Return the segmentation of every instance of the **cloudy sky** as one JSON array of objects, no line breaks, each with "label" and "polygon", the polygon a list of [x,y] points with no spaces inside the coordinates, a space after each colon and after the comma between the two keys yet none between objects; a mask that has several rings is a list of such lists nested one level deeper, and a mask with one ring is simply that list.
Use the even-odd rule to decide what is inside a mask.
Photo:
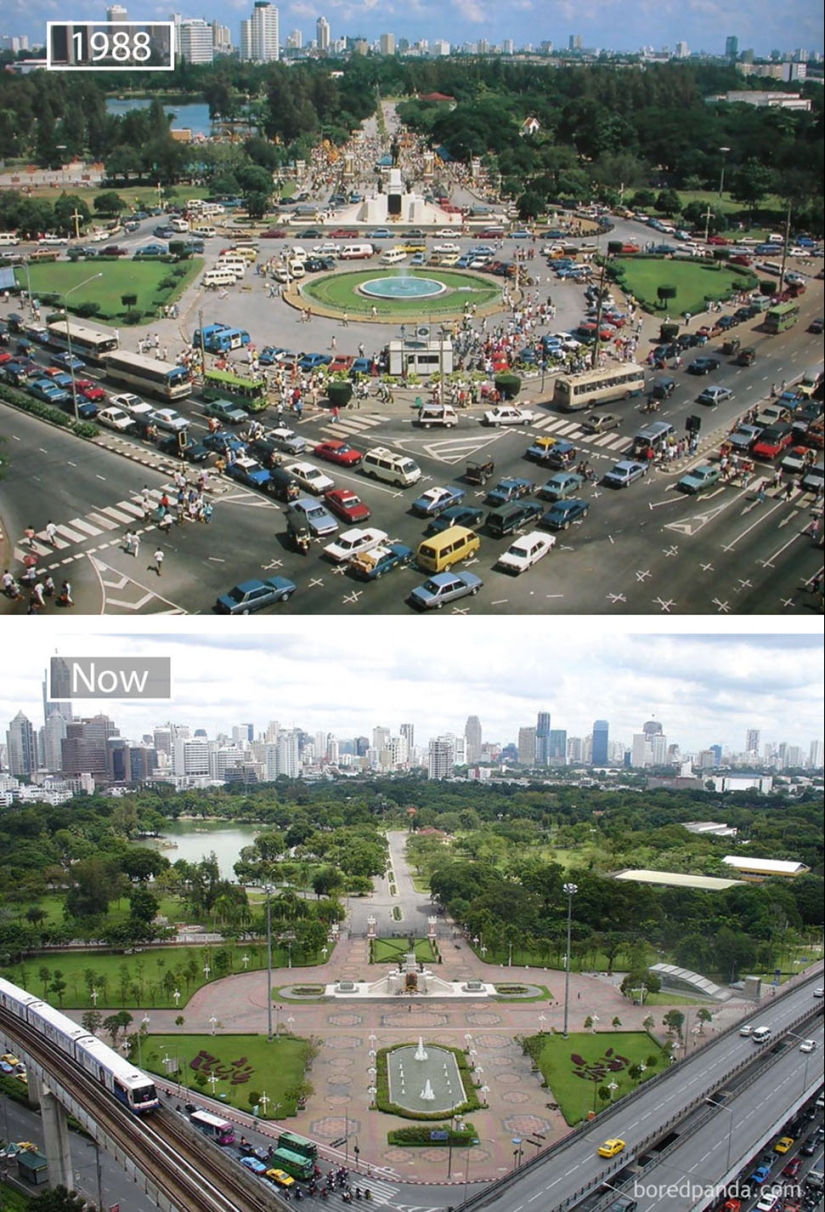
[{"label": "cloudy sky", "polygon": [[[590,733],[595,717],[609,720],[611,738],[629,743],[646,719],[659,719],[668,738],[692,752],[718,742],[736,751],[743,749],[746,728],[760,728],[762,740],[807,745],[823,733],[823,639],[813,634],[747,634],[743,624],[738,633],[674,634],[672,619],[619,627],[605,619],[520,621],[461,617],[405,622],[367,618],[278,621],[277,632],[251,620],[230,620],[218,632],[209,620],[141,620],[142,634],[118,635],[118,620],[99,620],[103,633],[88,637],[88,622],[78,618],[40,641],[27,620],[9,620],[0,678],[0,735],[21,707],[37,728],[42,722],[41,680],[50,656],[170,656],[174,693],[171,703],[101,703],[131,740],[169,720],[207,730],[210,736],[245,721],[262,730],[271,719],[287,727],[330,731],[340,739],[367,734],[378,724],[397,732],[401,723],[414,723],[417,744],[443,732],[462,732],[469,713],[481,717],[484,740],[516,741],[519,726],[534,725],[537,711],[550,710],[553,726],[578,737]],[[93,714],[99,705],[87,702],[77,714]]]},{"label": "cloudy sky", "polygon": [[[375,41],[383,32],[415,41],[444,39],[458,45],[484,38],[495,44],[511,37],[517,47],[549,40],[558,48],[567,47],[569,35],[581,35],[584,46],[636,51],[643,46],[674,48],[677,41],[687,41],[690,50],[722,55],[727,34],[738,36],[740,49],[753,48],[758,55],[768,55],[772,49],[823,48],[821,0],[692,0],[642,0],[632,5],[623,0],[602,0],[596,5],[583,6],[575,0],[512,0],[506,5],[493,0],[388,0],[325,0],[293,0],[278,5],[282,45],[293,28],[303,31],[305,45],[315,37],[315,19],[324,15],[330,24],[332,38],[362,36]],[[3,34],[27,34],[33,42],[44,42],[46,21],[67,18],[56,0],[3,0]],[[179,9],[184,16],[216,19],[230,27],[234,44],[239,41],[240,20],[251,13],[254,0],[215,0],[200,7]],[[150,0],[120,0],[131,20],[169,20],[174,6]],[[75,20],[103,20],[107,0],[73,0],[68,16]]]}]

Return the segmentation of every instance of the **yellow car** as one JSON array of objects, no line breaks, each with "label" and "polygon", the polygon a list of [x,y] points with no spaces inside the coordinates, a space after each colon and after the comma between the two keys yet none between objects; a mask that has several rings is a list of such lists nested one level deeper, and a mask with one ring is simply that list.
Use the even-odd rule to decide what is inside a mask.
[{"label": "yellow car", "polygon": [[626,1142],[622,1139],[615,1138],[604,1141],[598,1150],[598,1156],[606,1158],[612,1158],[624,1150]]},{"label": "yellow car", "polygon": [[288,1188],[295,1184],[295,1179],[282,1170],[278,1169],[270,1169],[266,1171],[266,1177],[276,1184],[282,1187]]},{"label": "yellow car", "polygon": [[19,1058],[14,1055],[10,1053],[2,1054],[1,1059],[13,1067],[16,1067],[20,1063]]},{"label": "yellow car", "polygon": [[406,253],[413,254],[419,252],[426,252],[427,247],[425,242],[418,240],[403,243],[401,246]]},{"label": "yellow car", "polygon": [[794,1144],[794,1139],[788,1136],[784,1136],[777,1141],[774,1147],[774,1151],[780,1154],[785,1154],[791,1149]]}]

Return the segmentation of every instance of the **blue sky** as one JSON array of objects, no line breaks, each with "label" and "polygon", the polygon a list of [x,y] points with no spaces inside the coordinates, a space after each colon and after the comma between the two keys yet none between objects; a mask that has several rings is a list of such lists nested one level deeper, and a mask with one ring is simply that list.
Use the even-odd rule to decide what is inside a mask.
[{"label": "blue sky", "polygon": [[[669,740],[693,751],[718,743],[743,750],[746,729],[759,728],[764,741],[808,745],[823,734],[823,638],[815,634],[706,632],[658,630],[655,619],[634,630],[603,619],[530,619],[526,636],[507,619],[459,617],[429,620],[421,627],[391,619],[352,616],[345,619],[234,620],[217,628],[210,619],[139,621],[140,631],[124,635],[117,620],[95,620],[95,636],[81,618],[40,640],[29,626],[16,643],[13,625],[30,620],[8,620],[9,637],[0,684],[0,737],[20,707],[38,728],[42,722],[41,679],[50,655],[168,655],[172,659],[174,699],[169,703],[107,705],[125,737],[136,738],[167,720],[205,728],[210,736],[249,720],[261,731],[271,719],[312,732],[322,728],[345,740],[384,725],[396,734],[402,721],[414,723],[418,744],[446,731],[462,733],[468,714],[480,716],[485,740],[517,741],[518,727],[535,725],[537,711],[550,710],[553,725],[576,737],[590,733],[595,717],[609,720],[611,738],[629,743],[646,719],[659,719]],[[77,714],[93,714],[98,705],[89,703]]]},{"label": "blue sky", "polygon": [[[386,31],[413,41],[443,39],[458,44],[483,38],[494,44],[511,37],[517,46],[549,40],[557,47],[567,47],[569,35],[582,35],[583,45],[633,51],[644,45],[659,48],[684,40],[692,51],[723,54],[726,35],[738,36],[740,49],[753,48],[757,54],[796,49],[823,50],[822,0],[650,0],[599,0],[598,5],[584,6],[576,0],[511,0],[507,5],[495,0],[384,0],[325,0],[319,7],[308,0],[295,0],[279,6],[282,42],[293,28],[303,30],[305,43],[315,36],[315,20],[322,15],[329,21],[332,37],[361,35],[373,40]],[[57,0],[3,0],[1,34],[27,34],[32,41],[44,38],[46,20],[59,20],[67,14]],[[183,15],[218,20],[230,26],[235,43],[239,37],[239,21],[252,10],[252,0],[215,0],[210,4],[177,8]],[[131,20],[168,20],[176,5],[124,0]],[[70,16],[74,20],[104,19],[106,0],[72,0]]]}]

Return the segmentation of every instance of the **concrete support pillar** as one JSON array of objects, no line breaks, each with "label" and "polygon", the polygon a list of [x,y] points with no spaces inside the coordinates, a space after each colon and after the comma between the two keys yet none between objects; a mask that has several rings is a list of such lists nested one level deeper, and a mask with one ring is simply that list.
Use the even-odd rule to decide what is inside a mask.
[{"label": "concrete support pillar", "polygon": [[41,1093],[41,1088],[39,1080],[36,1074],[32,1070],[29,1066],[27,1077],[27,1093],[29,1105],[35,1108],[39,1108]]},{"label": "concrete support pillar", "polygon": [[74,1187],[67,1120],[67,1114],[48,1087],[42,1086],[40,1094],[40,1103],[45,1143],[45,1150],[49,1165],[49,1178],[51,1186],[62,1185],[71,1191]]}]

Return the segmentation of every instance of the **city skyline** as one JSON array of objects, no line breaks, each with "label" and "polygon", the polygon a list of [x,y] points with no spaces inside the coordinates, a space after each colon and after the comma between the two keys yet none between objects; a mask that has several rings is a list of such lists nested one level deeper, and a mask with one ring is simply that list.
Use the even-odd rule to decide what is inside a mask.
[{"label": "city skyline", "polygon": [[[551,620],[534,620],[534,641],[546,656],[541,667],[500,641],[498,620],[440,620],[436,650],[428,644],[413,652],[407,638],[393,639],[389,627],[378,630],[366,620],[347,619],[345,639],[320,629],[283,626],[275,633],[247,632],[228,637],[214,634],[99,636],[93,641],[65,634],[8,648],[0,697],[3,731],[21,709],[37,730],[43,723],[42,677],[50,655],[171,656],[175,697],[166,702],[85,702],[76,705],[75,715],[110,714],[123,736],[135,741],[168,721],[204,729],[211,738],[251,719],[257,734],[276,718],[284,729],[322,730],[344,740],[385,727],[396,733],[404,722],[414,723],[417,745],[450,733],[463,736],[467,716],[479,716],[484,742],[517,743],[520,729],[536,725],[539,713],[550,713],[550,728],[563,729],[569,737],[591,735],[596,719],[608,720],[610,741],[630,745],[647,720],[658,720],[669,742],[692,754],[718,744],[733,753],[745,752],[748,732],[759,731],[761,745],[787,743],[805,748],[822,737],[822,638],[814,635],[635,634],[612,631],[593,636],[585,626],[570,628],[556,647],[564,668],[558,668]],[[483,668],[478,668],[477,653],[484,652]]]},{"label": "city skyline", "polygon": [[[629,7],[614,0],[607,0],[590,14],[566,0],[551,7],[534,0],[519,0],[507,7],[495,5],[489,0],[457,0],[448,7],[418,0],[411,5],[390,2],[378,8],[369,0],[360,3],[341,0],[319,6],[297,0],[277,6],[282,46],[290,29],[302,31],[304,46],[316,38],[319,17],[328,21],[331,44],[341,37],[364,38],[373,43],[389,32],[398,41],[445,41],[456,47],[483,40],[494,46],[511,41],[516,49],[551,41],[555,49],[567,49],[571,38],[581,39],[580,46],[634,53],[644,47],[675,49],[677,41],[686,43],[691,52],[724,56],[727,39],[737,38],[739,50],[753,49],[760,58],[774,50],[822,49],[822,9],[814,0],[791,0],[781,8],[764,0],[707,9],[703,4]],[[27,35],[33,44],[43,44],[46,21],[56,19],[50,0],[34,0],[33,5],[11,0],[4,5],[5,29],[0,32],[10,35]],[[230,26],[234,46],[239,46],[241,21],[249,18],[253,0],[236,0],[207,11],[182,11],[183,18],[202,18]],[[145,0],[124,5],[131,21],[170,20],[174,8]],[[78,0],[71,12],[72,21],[103,20],[107,7],[98,0]]]}]

